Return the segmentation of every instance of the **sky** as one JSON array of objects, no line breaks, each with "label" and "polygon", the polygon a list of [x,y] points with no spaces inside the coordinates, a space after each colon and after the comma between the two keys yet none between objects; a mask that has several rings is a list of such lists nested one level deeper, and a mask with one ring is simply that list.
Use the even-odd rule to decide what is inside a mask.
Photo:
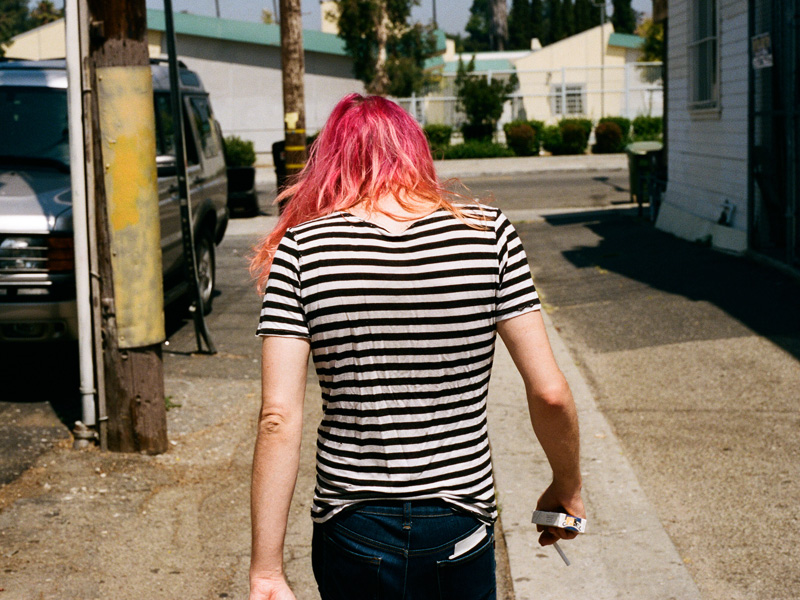
[{"label": "sky", "polygon": [[[469,10],[474,0],[436,0],[437,18],[440,28],[449,33],[462,33],[469,17]],[[263,8],[273,11],[273,5],[278,5],[280,0],[216,0],[220,6],[220,16],[224,18],[259,21]],[[215,0],[173,0],[173,8],[176,12],[184,10],[196,14],[214,16],[216,13]],[[303,28],[316,30],[320,28],[320,12],[318,0],[302,0]],[[411,19],[426,23],[432,20],[434,0],[421,0],[420,5],[413,10]],[[652,0],[633,0],[632,5],[635,10],[650,14],[652,10]],[[163,0],[147,0],[148,8],[163,8]],[[57,5],[63,5],[60,0]]]}]

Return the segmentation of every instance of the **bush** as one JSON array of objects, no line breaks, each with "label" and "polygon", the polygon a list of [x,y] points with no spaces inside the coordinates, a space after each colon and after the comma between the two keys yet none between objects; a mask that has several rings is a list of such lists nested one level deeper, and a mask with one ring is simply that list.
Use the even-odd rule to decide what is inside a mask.
[{"label": "bush", "polygon": [[543,149],[553,154],[558,154],[557,150],[561,147],[563,142],[560,128],[556,125],[544,127],[541,134],[541,140]]},{"label": "bush", "polygon": [[530,156],[534,154],[534,148],[536,144],[536,136],[532,127],[525,123],[520,123],[512,126],[506,129],[506,145],[513,151],[516,156]]},{"label": "bush", "polygon": [[624,149],[623,134],[619,126],[614,121],[602,121],[596,126],[595,133],[596,142],[591,151],[596,154],[616,153],[620,152]]},{"label": "bush", "polygon": [[532,129],[534,134],[533,143],[529,154],[521,154],[524,155],[538,155],[541,147],[541,136],[544,128],[544,124],[542,121],[530,120],[514,120],[503,125],[504,132],[505,132],[507,145],[512,146],[508,143],[509,137],[509,131],[513,128],[519,125],[527,125]]},{"label": "bush", "polygon": [[661,140],[663,128],[663,119],[659,117],[638,116],[633,121],[633,139],[636,141],[657,141]]},{"label": "bush", "polygon": [[466,123],[461,126],[461,131],[465,142],[469,141],[490,142],[492,141],[494,130],[494,126],[490,123]]},{"label": "bush", "polygon": [[[544,149],[550,152],[554,155],[564,155],[583,154],[586,150],[588,142],[588,137],[591,130],[591,121],[587,119],[563,119],[558,125],[554,126],[545,127],[542,134],[542,142]],[[587,132],[587,123],[589,127]]]},{"label": "bush", "polygon": [[575,125],[581,128],[584,132],[587,142],[593,128],[593,124],[590,119],[576,118],[567,118],[563,119],[558,123],[559,127],[563,129],[567,125]]},{"label": "bush", "polygon": [[560,126],[562,141],[562,154],[584,154],[588,144],[588,134],[585,128],[581,123],[569,122]]},{"label": "bush", "polygon": [[620,128],[622,135],[622,148],[624,151],[624,147],[631,142],[631,120],[624,117],[616,117],[612,116],[610,117],[604,117],[599,120],[598,124],[606,122],[613,122]]},{"label": "bush", "polygon": [[253,142],[248,140],[243,140],[237,136],[233,135],[225,138],[223,143],[225,163],[229,167],[248,167],[253,165],[256,160],[256,156]]},{"label": "bush", "polygon": [[449,146],[444,150],[444,159],[463,159],[482,158],[505,157],[515,156],[513,151],[501,144],[484,141],[465,141],[465,143]]},{"label": "bush", "polygon": [[423,129],[431,149],[443,149],[450,145],[453,128],[449,126],[441,124],[428,124]]}]

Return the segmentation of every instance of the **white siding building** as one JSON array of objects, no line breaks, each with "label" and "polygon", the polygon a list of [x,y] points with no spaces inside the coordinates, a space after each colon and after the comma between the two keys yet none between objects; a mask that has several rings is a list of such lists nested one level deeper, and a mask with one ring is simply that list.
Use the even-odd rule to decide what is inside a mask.
[{"label": "white siding building", "polygon": [[[669,3],[667,77],[668,111],[667,126],[668,154],[668,185],[659,213],[657,227],[692,240],[707,240],[720,248],[742,252],[747,246],[748,182],[748,48],[747,3],[741,0],[718,0],[718,15],[697,13],[715,0],[677,0]],[[719,51],[717,64],[699,64],[709,50],[714,53],[715,43]],[[724,211],[732,214],[727,225],[718,224]],[[704,47],[697,45],[697,39],[711,41]]]},{"label": "white siding building", "polygon": [[[670,0],[666,16],[667,82],[666,140],[667,148],[667,187],[656,223],[657,227],[693,241],[709,242],[716,248],[736,252],[750,251],[799,267],[798,205],[800,158],[800,91],[798,69],[800,62],[800,33],[795,25],[800,18],[800,1],[788,0]],[[663,14],[665,2],[656,3]]]}]

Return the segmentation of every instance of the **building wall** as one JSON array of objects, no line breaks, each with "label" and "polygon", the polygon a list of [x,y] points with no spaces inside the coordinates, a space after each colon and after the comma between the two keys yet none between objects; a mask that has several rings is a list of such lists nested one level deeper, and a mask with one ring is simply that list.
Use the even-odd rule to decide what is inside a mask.
[{"label": "building wall", "polygon": [[[669,113],[667,121],[669,145],[668,170],[668,185],[656,226],[690,240],[709,239],[717,247],[738,252],[747,249],[748,180],[747,175],[748,129],[748,42],[747,3],[743,0],[718,0],[719,70],[719,111],[693,112],[689,110],[689,56],[687,51],[691,10],[691,0],[676,0],[669,3],[668,40],[668,99]],[[731,226],[717,225],[726,199],[735,207]]]},{"label": "building wall", "polygon": [[[561,117],[553,111],[553,98],[543,95],[553,93],[553,86],[562,83],[584,85],[584,109],[583,115],[597,121],[602,113],[613,116],[622,115],[626,112],[625,82],[626,76],[625,65],[636,61],[642,52],[608,45],[614,27],[609,22],[603,27],[599,26],[545,47],[522,58],[514,61],[520,84],[518,95],[522,97],[527,118],[552,122]],[[601,77],[601,64],[605,65],[605,76]],[[628,106],[628,112],[633,116],[633,106]],[[601,48],[605,50],[605,56],[601,56]]]}]

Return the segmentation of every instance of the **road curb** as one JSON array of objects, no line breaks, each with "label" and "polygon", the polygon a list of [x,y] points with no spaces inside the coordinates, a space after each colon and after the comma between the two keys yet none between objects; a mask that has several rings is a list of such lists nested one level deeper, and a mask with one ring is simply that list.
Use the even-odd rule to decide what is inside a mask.
[{"label": "road curb", "polygon": [[573,564],[568,570],[554,550],[538,546],[536,529],[529,520],[538,497],[550,481],[550,471],[545,457],[531,430],[522,382],[505,347],[498,343],[489,398],[489,421],[498,498],[508,550],[509,562],[516,600],[547,600],[568,597],[574,600],[615,600],[627,598],[641,600],[700,600],[700,593],[642,489],[610,426],[598,408],[588,386],[547,314],[543,313],[555,356],[570,385],[578,408],[581,425],[584,492],[588,518],[587,532],[574,541],[564,543],[563,547]]}]

